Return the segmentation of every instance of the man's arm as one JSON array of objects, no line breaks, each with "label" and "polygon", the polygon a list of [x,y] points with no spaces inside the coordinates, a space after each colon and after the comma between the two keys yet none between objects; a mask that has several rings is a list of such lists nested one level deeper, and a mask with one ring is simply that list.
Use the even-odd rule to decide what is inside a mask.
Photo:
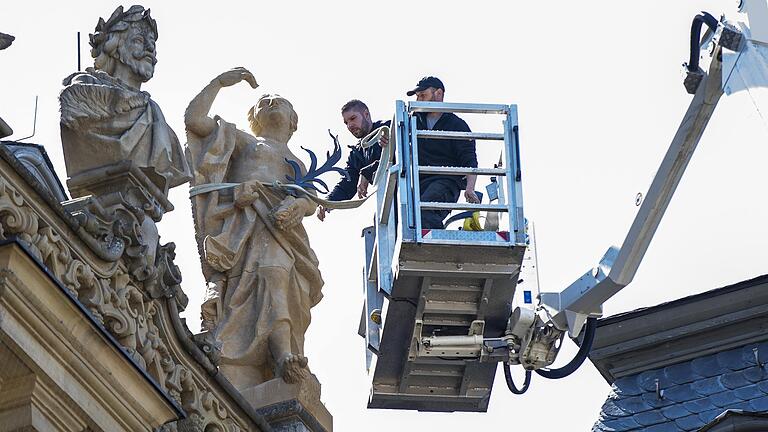
[{"label": "man's arm", "polygon": [[346,163],[345,169],[349,175],[349,179],[343,177],[337,184],[328,196],[327,199],[331,201],[341,201],[350,199],[355,195],[360,174],[360,164],[355,154],[359,150],[355,148],[351,150]]},{"label": "man's arm", "polygon": [[240,67],[223,73],[210,82],[190,103],[185,112],[185,125],[187,130],[199,136],[207,136],[211,134],[216,126],[216,122],[209,115],[210,108],[218,93],[221,88],[231,86],[244,80],[248,82],[254,89],[258,87],[256,80],[250,72],[244,68]]}]

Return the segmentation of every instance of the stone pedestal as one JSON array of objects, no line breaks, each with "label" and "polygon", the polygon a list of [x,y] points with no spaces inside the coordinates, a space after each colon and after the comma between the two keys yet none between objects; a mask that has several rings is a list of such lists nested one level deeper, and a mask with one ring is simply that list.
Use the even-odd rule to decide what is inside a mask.
[{"label": "stone pedestal", "polygon": [[129,160],[124,161],[80,173],[67,180],[67,185],[73,198],[78,198],[92,195],[99,198],[105,207],[117,204],[121,204],[135,207],[141,210],[154,220],[159,221],[164,213],[172,211],[174,207],[167,198],[168,188],[165,179],[150,170],[142,170]]},{"label": "stone pedestal", "polygon": [[310,375],[310,377],[299,384],[289,384],[280,379],[275,379],[242,391],[243,396],[272,427],[275,432],[332,432],[333,428],[332,417],[320,400],[320,383],[314,375]]}]

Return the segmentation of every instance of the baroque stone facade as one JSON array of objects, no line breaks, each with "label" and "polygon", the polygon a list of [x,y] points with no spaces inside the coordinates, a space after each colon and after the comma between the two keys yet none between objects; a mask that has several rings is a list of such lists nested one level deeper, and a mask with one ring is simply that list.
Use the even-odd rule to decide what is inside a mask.
[{"label": "baroque stone facade", "polygon": [[[178,317],[187,300],[179,285],[180,279],[178,269],[173,263],[173,244],[158,245],[152,273],[137,264],[129,251],[132,246],[141,245],[140,231],[136,229],[137,220],[126,206],[121,211],[102,211],[97,200],[93,199],[86,205],[78,205],[74,215],[66,210],[73,202],[58,203],[45,185],[35,179],[3,145],[0,152],[0,240],[17,242],[83,306],[93,320],[115,340],[133,365],[145,373],[158,389],[177,405],[179,417],[187,418],[161,426],[161,431],[245,431],[269,429],[268,425],[243,402],[224,380],[216,380],[215,349],[200,340],[201,349],[193,342],[192,335]],[[3,271],[3,277],[9,277],[14,268]]]}]

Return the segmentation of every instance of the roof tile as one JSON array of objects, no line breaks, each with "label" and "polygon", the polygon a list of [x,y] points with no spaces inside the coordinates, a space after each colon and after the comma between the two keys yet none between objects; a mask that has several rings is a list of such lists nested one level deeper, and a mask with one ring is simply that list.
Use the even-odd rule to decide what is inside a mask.
[{"label": "roof tile", "polygon": [[717,407],[723,408],[727,408],[741,401],[735,394],[735,391],[729,390],[723,392],[711,395],[707,398]]},{"label": "roof tile", "polygon": [[725,387],[721,384],[719,376],[715,376],[710,378],[706,378],[692,383],[693,390],[703,396],[707,396],[724,391]]},{"label": "roof tile", "polygon": [[763,380],[768,379],[768,374],[764,368],[758,367],[755,365],[753,365],[743,370],[744,375],[749,381],[754,382],[758,382]]},{"label": "roof tile", "polygon": [[660,370],[651,370],[640,373],[637,378],[638,386],[646,392],[655,392],[656,386],[656,380],[663,381],[663,377]]},{"label": "roof tile", "polygon": [[624,377],[617,380],[613,383],[612,389],[617,395],[624,396],[636,396],[640,395],[645,391],[640,388],[638,381],[638,377],[634,375],[632,376]]},{"label": "roof tile", "polygon": [[683,404],[685,408],[692,412],[697,414],[708,410],[715,409],[716,407],[709,398],[702,398],[686,402]]},{"label": "roof tile", "polygon": [[713,420],[725,410],[722,408],[714,408],[716,409],[708,410],[698,414],[699,418],[706,424],[711,422]]},{"label": "roof tile", "polygon": [[685,402],[691,400],[697,399],[700,397],[697,392],[694,391],[691,384],[677,385],[665,390],[664,393],[664,397],[668,399],[677,403]]},{"label": "roof tile", "polygon": [[598,420],[593,426],[591,432],[617,432],[621,430],[622,429],[614,429],[606,427],[601,420]]},{"label": "roof tile", "polygon": [[697,358],[691,361],[694,373],[695,373],[703,377],[711,377],[717,375],[721,373],[719,365],[715,356],[708,356]]},{"label": "roof tile", "polygon": [[735,396],[741,400],[747,401],[750,400],[765,396],[765,393],[761,390],[757,384],[753,384],[735,390],[734,392]]},{"label": "roof tile", "polygon": [[726,373],[721,376],[721,384],[729,389],[734,389],[747,386],[752,383],[744,376],[743,371],[738,371],[734,372]]},{"label": "roof tile", "polygon": [[643,426],[650,426],[668,421],[658,410],[653,410],[637,414],[632,417],[635,421]]},{"label": "roof tile", "polygon": [[616,405],[615,401],[608,399],[603,405],[602,409],[602,413],[609,418],[625,417],[634,413],[630,412],[626,412]]},{"label": "roof tile", "polygon": [[661,408],[661,413],[667,418],[672,420],[690,415],[692,413],[685,408],[683,404],[676,404],[667,407]]},{"label": "roof tile", "polygon": [[642,397],[645,402],[655,408],[667,406],[675,404],[675,401],[665,398],[666,397],[658,398],[655,392],[651,393],[643,393]]},{"label": "roof tile", "polygon": [[706,423],[702,421],[698,415],[692,415],[675,420],[675,424],[681,429],[685,431],[689,431],[696,430],[700,428],[706,424]]},{"label": "roof tile", "polygon": [[754,354],[754,349],[758,346],[755,344],[749,344],[739,348],[741,360],[742,368],[750,365],[755,365]]},{"label": "roof tile", "polygon": [[764,342],[756,345],[758,349],[759,357],[761,362],[764,363],[768,361],[768,342]]},{"label": "roof tile", "polygon": [[620,432],[636,430],[643,427],[635,421],[630,417],[615,419],[604,419],[600,421],[603,427],[602,431],[622,431]]},{"label": "roof tile", "polygon": [[734,404],[729,406],[728,409],[731,410],[735,410],[748,411],[751,407],[749,401],[739,401]]},{"label": "roof tile", "polygon": [[693,368],[690,362],[684,362],[669,366],[664,368],[664,375],[668,381],[670,381],[676,384],[683,384],[691,382],[702,377],[702,376],[694,372]]},{"label": "roof tile", "polygon": [[744,364],[741,357],[742,350],[736,349],[732,350],[724,351],[720,352],[715,355],[718,363],[723,370],[737,370],[743,368]]},{"label": "roof tile", "polygon": [[652,405],[647,403],[642,396],[632,396],[634,397],[622,398],[614,400],[614,404],[624,411],[631,414],[635,414],[653,409]]},{"label": "roof tile", "polygon": [[764,397],[757,398],[749,401],[750,405],[750,411],[759,412],[768,411],[768,396],[762,396]]}]

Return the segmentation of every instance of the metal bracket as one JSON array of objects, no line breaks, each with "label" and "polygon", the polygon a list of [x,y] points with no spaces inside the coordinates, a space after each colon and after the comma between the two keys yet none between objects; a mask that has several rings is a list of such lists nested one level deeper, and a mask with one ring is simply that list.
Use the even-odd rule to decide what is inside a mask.
[{"label": "metal bracket", "polygon": [[476,335],[482,336],[484,333],[485,320],[474,320],[470,325],[468,334],[471,336]]},{"label": "metal bracket", "polygon": [[[684,86],[688,94],[695,94],[697,90],[705,75],[704,71],[699,67],[697,71],[688,71],[684,80]],[[687,69],[687,65],[685,65]]]},{"label": "metal bracket", "polygon": [[753,353],[756,365],[761,369],[765,366],[765,362],[761,362],[759,351],[757,347],[753,347]]},{"label": "metal bracket", "polygon": [[723,28],[721,32],[719,42],[721,46],[730,50],[735,51],[740,51],[742,46],[742,42],[744,42],[741,32],[733,26],[727,23]]}]

